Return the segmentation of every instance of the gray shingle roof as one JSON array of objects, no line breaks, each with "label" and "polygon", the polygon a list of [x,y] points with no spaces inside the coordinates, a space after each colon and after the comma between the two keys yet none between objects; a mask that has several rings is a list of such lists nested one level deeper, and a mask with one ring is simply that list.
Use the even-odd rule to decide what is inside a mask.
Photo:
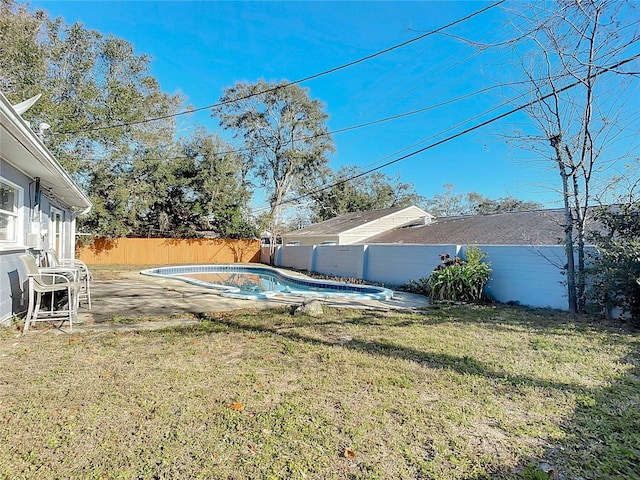
[{"label": "gray shingle roof", "polygon": [[410,207],[395,207],[387,209],[358,212],[344,214],[322,222],[311,225],[302,229],[297,230],[287,233],[294,233],[297,235],[336,235],[365,224],[406,209]]},{"label": "gray shingle roof", "polygon": [[465,245],[469,244],[488,245],[556,245],[562,243],[564,236],[564,230],[562,226],[564,219],[564,213],[562,209],[549,209],[544,210],[471,216],[447,217],[434,219],[432,223],[425,225],[400,227],[366,239],[367,244],[378,243],[433,244],[452,244]]}]

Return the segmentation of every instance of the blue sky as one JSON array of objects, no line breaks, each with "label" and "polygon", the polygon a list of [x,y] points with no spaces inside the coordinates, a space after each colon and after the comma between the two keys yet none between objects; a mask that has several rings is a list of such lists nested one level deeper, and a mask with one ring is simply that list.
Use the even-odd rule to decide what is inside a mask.
[{"label": "blue sky", "polygon": [[[167,93],[181,92],[195,109],[218,102],[223,90],[238,81],[292,81],[345,64],[433,30],[487,6],[491,2],[282,2],[68,1],[32,1],[29,5],[47,10],[52,17],[62,16],[67,23],[82,22],[85,27],[128,40],[138,53],[152,56],[152,72]],[[347,69],[303,83],[312,97],[323,101],[330,116],[329,127],[332,131],[439,104],[484,88],[515,80],[516,75],[507,51],[477,50],[450,35],[435,35]],[[527,126],[523,116],[509,118],[380,170],[414,185],[417,192],[427,197],[443,193],[443,184],[454,184],[458,193],[474,191],[492,198],[510,196],[539,202],[549,207],[559,207],[558,178],[550,162],[532,161],[531,154],[509,148],[504,135]],[[497,87],[478,96],[389,122],[334,135],[336,151],[331,157],[331,167],[336,170],[342,165],[354,165],[367,169],[396,158],[505,111],[509,106],[485,113],[504,102],[507,92]],[[509,37],[505,11],[499,6],[446,31],[452,35],[487,43]],[[186,133],[197,123],[215,132],[219,124],[207,111],[178,119],[179,128]]]}]

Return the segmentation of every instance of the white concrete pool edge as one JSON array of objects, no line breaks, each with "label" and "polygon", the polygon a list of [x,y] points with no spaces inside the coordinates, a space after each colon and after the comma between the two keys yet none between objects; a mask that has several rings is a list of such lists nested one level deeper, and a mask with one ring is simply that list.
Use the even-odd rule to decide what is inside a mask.
[{"label": "white concrete pool edge", "polygon": [[[323,279],[316,279],[297,273],[293,274],[274,267],[258,264],[239,265],[235,264],[203,264],[199,265],[174,265],[143,270],[141,274],[154,277],[175,279],[205,288],[219,290],[221,296],[240,299],[255,300],[272,298],[276,296],[294,297],[349,298],[356,300],[390,300],[394,298],[394,291],[388,288],[369,285],[362,285]],[[185,276],[182,274],[239,272],[244,273],[257,273],[256,271],[268,272],[285,280],[297,284],[312,285],[317,288],[345,288],[342,292],[300,291],[290,292],[272,291],[257,293],[246,293],[237,287],[206,282],[190,277]]]}]

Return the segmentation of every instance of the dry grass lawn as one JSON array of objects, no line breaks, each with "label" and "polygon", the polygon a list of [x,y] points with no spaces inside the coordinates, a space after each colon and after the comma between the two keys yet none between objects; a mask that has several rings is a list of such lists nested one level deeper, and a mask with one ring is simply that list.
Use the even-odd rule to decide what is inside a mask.
[{"label": "dry grass lawn", "polygon": [[613,325],[605,326],[561,313],[504,306],[444,306],[421,313],[388,313],[332,309],[321,319],[291,315],[288,310],[251,311],[203,316],[199,325],[151,331],[59,333],[39,330],[22,337],[13,329],[0,330],[0,478],[88,478],[329,479],[640,478],[640,335]]}]

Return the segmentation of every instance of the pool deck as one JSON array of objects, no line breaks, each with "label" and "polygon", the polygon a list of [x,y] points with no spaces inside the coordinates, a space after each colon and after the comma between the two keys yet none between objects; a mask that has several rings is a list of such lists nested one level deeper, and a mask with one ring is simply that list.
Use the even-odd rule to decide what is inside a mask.
[{"label": "pool deck", "polygon": [[[74,328],[89,329],[103,329],[107,323],[111,325],[121,325],[111,320],[120,318],[128,320],[126,324],[121,324],[122,328],[126,328],[131,319],[140,319],[138,326],[146,324],[150,329],[154,323],[169,324],[198,322],[197,318],[206,313],[251,309],[261,309],[302,304],[304,298],[278,296],[268,299],[253,300],[237,299],[221,296],[219,291],[196,286],[183,281],[142,275],[137,271],[117,271],[110,279],[98,274],[91,284],[92,309],[88,310],[82,305]],[[427,299],[423,296],[400,292],[396,292],[393,299],[385,301],[377,300],[360,300],[343,297],[326,299],[319,299],[324,305],[351,308],[361,308],[381,310],[413,310],[427,308]]]}]

